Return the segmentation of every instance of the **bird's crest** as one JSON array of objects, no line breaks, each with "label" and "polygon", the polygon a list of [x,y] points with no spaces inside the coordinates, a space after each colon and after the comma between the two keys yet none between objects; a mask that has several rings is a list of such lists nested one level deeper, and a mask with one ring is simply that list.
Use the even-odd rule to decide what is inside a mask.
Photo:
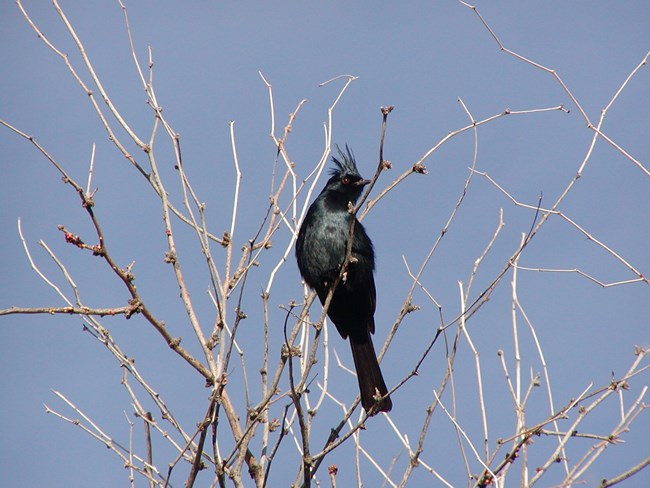
[{"label": "bird's crest", "polygon": [[335,176],[340,177],[344,175],[352,175],[360,177],[359,171],[358,171],[353,153],[347,144],[345,146],[345,154],[337,144],[336,148],[340,157],[332,156],[332,160],[336,167],[331,169],[331,176]]}]

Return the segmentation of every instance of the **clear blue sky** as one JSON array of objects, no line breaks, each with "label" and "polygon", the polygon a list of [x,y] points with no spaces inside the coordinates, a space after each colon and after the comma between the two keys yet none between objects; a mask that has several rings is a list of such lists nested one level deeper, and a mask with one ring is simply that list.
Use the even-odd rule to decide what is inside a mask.
[{"label": "clear blue sky", "polygon": [[[217,235],[229,227],[234,175],[228,121],[234,120],[242,174],[242,198],[235,250],[256,232],[266,207],[275,148],[270,138],[268,92],[257,71],[273,85],[277,126],[283,126],[300,101],[306,98],[286,145],[300,179],[308,176],[323,151],[323,124],[342,83],[317,85],[343,73],[356,76],[334,112],[333,143],[352,145],[362,174],[369,178],[377,164],[381,105],[391,105],[384,155],[394,166],[377,183],[375,195],[449,133],[469,124],[459,97],[477,121],[501,113],[564,106],[568,113],[557,110],[508,116],[478,127],[477,167],[524,204],[550,206],[566,188],[587,155],[593,134],[575,104],[552,75],[502,52],[473,11],[457,2],[178,2],[126,1],[137,54],[146,66],[148,45],[153,49],[157,98],[181,139],[185,168],[207,209],[210,227]],[[80,317],[8,315],[1,318],[0,484],[9,487],[127,486],[128,478],[118,459],[88,435],[44,412],[43,403],[73,418],[77,417],[50,390],[61,391],[118,441],[127,446],[130,401],[120,383],[122,372],[103,347],[83,331]],[[116,259],[123,267],[135,260],[136,285],[143,296],[191,350],[196,350],[169,266],[163,263],[165,248],[158,204],[149,187],[109,142],[84,93],[60,60],[39,40],[12,1],[0,5],[0,118],[35,138],[84,186],[92,144],[96,144],[95,166],[96,210]],[[617,255],[619,259],[558,216],[551,216],[521,256],[519,265],[531,268],[578,269],[606,284],[639,278],[627,265],[649,276],[650,196],[650,73],[647,65],[636,73],[609,111],[601,130],[645,169],[599,138],[580,178],[558,209]],[[17,231],[18,217],[33,255],[44,271],[63,288],[66,284],[37,241],[42,238],[68,267],[90,307],[124,306],[128,295],[104,263],[62,241],[59,223],[94,244],[93,231],[76,195],[28,141],[0,126],[1,309],[16,306],[62,306],[60,299],[30,268]],[[477,2],[478,9],[507,48],[557,72],[594,125],[612,96],[650,49],[650,11],[646,2],[508,2]],[[518,295],[543,347],[557,408],[593,384],[595,388],[624,373],[634,359],[634,346],[650,347],[650,287],[642,281],[604,288],[576,273],[543,273],[519,270]],[[474,134],[469,130],[445,143],[424,162],[429,174],[411,176],[374,207],[364,223],[376,246],[378,303],[376,345],[380,348],[411,284],[402,257],[416,271],[443,228],[460,195],[474,155]],[[476,175],[461,208],[421,279],[450,322],[459,310],[458,282],[467,283],[474,262],[492,238],[502,208],[505,226],[479,270],[468,298],[471,302],[495,278],[534,221],[534,211],[516,206],[485,178]],[[142,139],[148,140],[153,120],[132,61],[121,10],[117,1],[62,2],[113,102]],[[145,320],[117,318],[102,322],[155,385],[181,421],[192,427],[205,412],[207,391],[192,370],[173,355]],[[484,307],[467,324],[474,345],[480,350],[491,444],[513,432],[514,414],[497,353],[500,349],[514,369],[509,272]],[[441,339],[430,352],[419,374],[394,394],[391,418],[414,446],[427,408],[445,372],[445,346]],[[391,388],[409,373],[440,323],[438,309],[420,289],[413,300],[422,309],[406,318],[381,365]],[[610,446],[586,479],[588,487],[649,457],[650,416],[641,413],[620,446]],[[466,486],[456,435],[442,409],[435,413],[422,459],[455,485]],[[268,258],[251,274],[241,340],[253,357],[261,319],[259,294],[290,239],[286,227],[279,232]],[[463,341],[455,368],[458,418],[478,447],[482,444],[473,357]],[[396,483],[408,457],[385,418],[377,417],[362,434],[367,449],[385,466],[397,455]],[[188,279],[207,331],[213,311],[205,292],[209,285],[200,254],[190,233],[180,239]],[[26,9],[45,34],[82,70],[82,61],[51,3],[25,1]],[[301,300],[300,282],[292,254],[278,275],[270,300],[272,322],[280,328],[284,317],[277,305]],[[520,317],[524,388],[530,375],[543,371],[524,318]],[[579,429],[607,435],[618,420],[614,396]],[[549,416],[545,381],[535,392],[526,420],[531,425]],[[356,379],[333,367],[336,397],[350,404],[356,392]],[[343,449],[325,461],[339,466],[340,487],[354,483],[350,449]],[[316,418],[325,429],[313,441],[319,448],[340,411],[328,402]],[[626,406],[650,383],[647,372],[631,380]],[[157,160],[169,170],[175,161],[161,133]],[[349,366],[348,346],[332,331],[329,344]],[[372,466],[362,460],[365,486],[378,486],[379,479]],[[418,467],[410,486],[431,486],[432,477]],[[623,486],[649,486],[650,468]],[[578,440],[569,465],[591,444]],[[292,470],[275,481],[285,487],[296,474]],[[250,359],[249,378],[258,381],[257,364]],[[540,486],[558,482],[560,466]],[[132,144],[127,147],[145,165],[143,154]],[[536,440],[543,454],[553,440]],[[161,448],[160,464],[174,456]],[[180,202],[178,188],[171,183],[173,201]],[[452,407],[449,389],[442,401]],[[319,479],[327,486],[325,469]]]}]

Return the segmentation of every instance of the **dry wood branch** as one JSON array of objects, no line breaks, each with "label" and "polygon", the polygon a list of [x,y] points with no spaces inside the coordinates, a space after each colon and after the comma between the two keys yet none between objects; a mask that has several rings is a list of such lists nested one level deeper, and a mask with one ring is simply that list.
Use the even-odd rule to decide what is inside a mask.
[{"label": "dry wood branch", "polygon": [[[485,178],[492,184],[512,202],[516,206],[529,209],[542,213],[542,218],[532,231],[534,234],[550,215],[554,215],[562,219],[578,230],[581,234],[613,257],[637,277],[636,278],[617,282],[615,284],[631,283],[639,281],[644,283],[650,285],[650,280],[645,275],[613,249],[597,238],[576,222],[565,213],[555,209],[555,206],[549,209],[520,202],[509,192],[498,183],[487,173],[473,170],[479,175]],[[577,273],[599,284],[603,284],[598,280],[594,279],[582,272]]]},{"label": "dry wood branch", "polygon": [[[112,452],[121,459],[125,466],[141,475],[158,486],[163,486],[162,478],[155,466],[148,465],[144,459],[136,455],[128,448],[121,445],[105,433],[102,430],[94,421],[77,406],[64,395],[58,391],[52,390],[55,395],[68,405],[80,418],[69,418],[54,410],[45,405],[46,412],[62,420],[80,428],[80,429],[106,446]],[[139,464],[132,464],[133,461]]]},{"label": "dry wood branch", "polygon": [[11,307],[7,309],[0,309],[0,316],[14,314],[46,314],[53,315],[57,314],[80,315],[94,315],[102,317],[108,316],[123,315],[129,316],[133,314],[135,310],[130,304],[129,306],[112,308],[100,308],[78,307],[69,306],[63,307]]}]

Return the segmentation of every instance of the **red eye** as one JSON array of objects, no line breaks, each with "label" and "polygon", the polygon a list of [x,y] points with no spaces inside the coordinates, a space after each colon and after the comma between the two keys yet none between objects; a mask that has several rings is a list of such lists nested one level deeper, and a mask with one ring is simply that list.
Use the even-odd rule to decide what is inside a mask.
[{"label": "red eye", "polygon": [[347,176],[346,176],[341,179],[343,180],[341,180],[344,185],[348,185],[350,182],[350,178]]}]

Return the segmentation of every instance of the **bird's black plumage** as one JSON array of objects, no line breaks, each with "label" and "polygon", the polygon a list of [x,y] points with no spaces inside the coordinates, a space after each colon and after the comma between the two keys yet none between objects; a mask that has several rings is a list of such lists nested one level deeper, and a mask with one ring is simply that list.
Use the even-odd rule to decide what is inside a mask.
[{"label": "bird's black plumage", "polygon": [[[335,166],[325,187],[309,208],[299,232],[296,244],[296,257],[300,272],[307,285],[316,290],[320,300],[324,305],[331,286],[338,276],[345,258],[347,245],[352,219],[357,219],[349,212],[348,203],[354,204],[361,194],[364,186],[370,182],[360,176],[352,152],[346,144],[346,154],[338,148],[339,158],[332,157]],[[376,292],[374,280],[374,247],[361,223],[355,220],[352,244],[353,261],[334,292],[327,314],[343,338],[349,338],[360,390],[362,406],[370,414],[390,410],[392,405],[377,359],[371,337],[375,330],[374,317],[376,302]],[[377,396],[384,398],[377,403]]]}]

